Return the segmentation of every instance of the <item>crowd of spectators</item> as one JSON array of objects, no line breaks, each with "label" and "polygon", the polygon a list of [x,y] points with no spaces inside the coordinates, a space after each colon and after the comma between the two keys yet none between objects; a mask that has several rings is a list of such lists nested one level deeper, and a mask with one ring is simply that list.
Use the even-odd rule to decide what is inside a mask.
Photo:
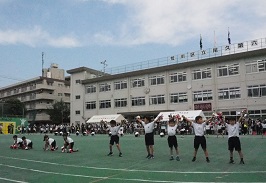
[{"label": "crowd of spectators", "polygon": [[[92,131],[96,134],[108,134],[108,126],[103,123],[85,123],[73,125],[75,124],[61,124],[57,125],[53,124],[39,124],[29,125],[25,127],[20,128],[20,133],[29,133],[27,134],[36,133],[54,133],[56,134],[61,132],[64,133],[74,134],[89,135]],[[261,135],[266,129],[266,119],[262,121],[262,120],[258,119],[254,120],[249,118],[247,123],[242,123],[240,129],[240,133],[243,135],[256,135],[254,134]],[[142,125],[133,121],[124,123],[122,128],[123,133],[130,134],[134,134],[136,131],[143,135],[144,131]],[[188,125],[187,121],[180,121],[178,125],[178,134],[181,134],[183,131],[183,134],[193,134],[194,132],[192,127]],[[166,133],[166,128],[167,126],[165,121],[161,121],[163,122],[156,123],[154,130],[155,134],[159,135],[161,132]],[[213,122],[209,124],[211,133],[210,134],[216,135],[220,124],[220,122]]]}]

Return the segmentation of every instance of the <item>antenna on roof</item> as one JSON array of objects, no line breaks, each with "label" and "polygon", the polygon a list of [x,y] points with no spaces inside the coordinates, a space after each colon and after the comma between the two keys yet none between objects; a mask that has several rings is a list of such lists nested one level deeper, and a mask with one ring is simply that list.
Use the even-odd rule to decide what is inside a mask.
[{"label": "antenna on roof", "polygon": [[107,62],[106,60],[102,61],[101,60],[100,64],[103,64],[103,74],[105,74],[105,70],[107,66],[107,65],[106,61]]}]

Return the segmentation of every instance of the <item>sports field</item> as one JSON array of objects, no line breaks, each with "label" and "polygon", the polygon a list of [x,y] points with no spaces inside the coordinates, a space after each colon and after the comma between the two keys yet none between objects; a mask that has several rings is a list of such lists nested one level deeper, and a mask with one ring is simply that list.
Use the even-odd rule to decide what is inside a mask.
[{"label": "sports field", "polygon": [[[227,137],[223,138],[214,136],[207,137],[207,146],[211,162],[207,164],[202,149],[199,150],[196,162],[192,162],[193,152],[193,136],[178,137],[179,148],[181,161],[169,161],[169,149],[167,145],[167,137],[155,136],[155,159],[149,160],[145,158],[147,154],[144,144],[144,136],[137,137],[128,134],[120,138],[120,141],[123,157],[118,157],[118,151],[114,145],[114,156],[110,157],[106,156],[109,151],[109,135],[83,136],[70,135],[75,142],[75,147],[79,149],[79,152],[71,153],[63,153],[59,150],[55,151],[43,151],[43,135],[36,134],[25,136],[33,141],[33,150],[15,150],[8,148],[13,142],[12,135],[1,135],[0,138],[0,182],[57,183],[66,182],[77,183],[98,182],[103,183],[163,182],[167,183],[172,182],[266,182],[266,136],[263,140],[260,136],[241,136],[242,149],[244,154],[245,165],[239,165],[239,156],[235,152],[234,157],[236,164],[229,164],[229,153],[227,149]],[[59,147],[63,145],[63,137],[59,136],[49,135],[56,140]]]}]

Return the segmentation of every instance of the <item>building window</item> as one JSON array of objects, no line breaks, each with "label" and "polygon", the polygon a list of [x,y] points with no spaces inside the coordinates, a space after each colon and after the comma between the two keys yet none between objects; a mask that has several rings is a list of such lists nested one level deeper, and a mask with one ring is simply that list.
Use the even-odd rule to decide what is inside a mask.
[{"label": "building window", "polygon": [[252,85],[254,86],[250,86],[246,87],[248,88],[248,97],[259,97],[266,96],[266,85]]},{"label": "building window", "polygon": [[27,97],[25,96],[21,96],[21,101],[26,101],[27,99]]},{"label": "building window", "polygon": [[217,71],[218,69],[218,77],[225,76],[235,75],[239,74],[239,64],[229,64],[231,65],[218,66]]},{"label": "building window", "polygon": [[229,88],[223,88],[218,90],[218,98],[219,100],[232,99],[241,98],[240,87],[233,87]]},{"label": "building window", "polygon": [[157,76],[153,76],[149,77],[150,85],[155,85],[164,84],[165,82],[165,76],[163,75],[159,75]]},{"label": "building window", "polygon": [[99,84],[99,92],[104,92],[112,90],[111,89],[111,85],[109,83],[105,83],[103,84]]},{"label": "building window", "polygon": [[76,115],[80,115],[80,110],[76,110],[75,113]]},{"label": "building window", "polygon": [[63,87],[63,84],[59,83],[58,85],[59,87]]},{"label": "building window", "polygon": [[100,109],[107,108],[111,108],[111,100],[100,100],[99,103],[100,108],[99,106]]},{"label": "building window", "polygon": [[127,87],[127,81],[116,81],[118,82],[114,82],[114,88],[115,90],[126,89]]},{"label": "building window", "polygon": [[80,95],[76,95],[75,97],[76,99],[80,99]]},{"label": "building window", "polygon": [[95,93],[96,91],[96,86],[94,85],[90,85],[86,87],[86,93]]},{"label": "building window", "polygon": [[7,96],[10,96],[11,95],[11,91],[7,91]]},{"label": "building window", "polygon": [[86,102],[86,109],[91,110],[92,109],[96,109],[96,101],[89,101],[91,102]]},{"label": "building window", "polygon": [[142,97],[132,97],[131,102],[133,107],[134,106],[141,106],[145,105],[145,97],[144,96]]},{"label": "building window", "polygon": [[151,105],[164,104],[165,102],[165,95],[153,95],[149,97],[149,104]]},{"label": "building window", "polygon": [[30,90],[32,90],[36,89],[36,84],[31,84],[30,86]]},{"label": "building window", "polygon": [[27,91],[27,87],[26,86],[21,88],[21,92],[23,92]]},{"label": "building window", "polygon": [[136,79],[132,79],[131,82],[131,87],[133,88],[137,87],[141,87],[145,86],[145,79],[143,78],[140,78]]},{"label": "building window", "polygon": [[193,80],[203,79],[210,78],[211,78],[211,68],[207,68],[205,69],[201,69],[193,70],[192,72],[192,76]]},{"label": "building window", "polygon": [[81,80],[79,79],[77,80],[75,80],[76,85],[77,84],[80,84],[81,82]]},{"label": "building window", "polygon": [[212,90],[204,90],[202,91],[197,91],[193,92],[193,100],[196,101],[205,101],[212,100],[213,98]]},{"label": "building window", "polygon": [[248,62],[244,65],[246,65],[246,73],[248,73],[261,72],[266,71],[266,59],[262,60],[259,60]]},{"label": "building window", "polygon": [[58,93],[58,96],[63,96],[63,94],[62,93]]},{"label": "building window", "polygon": [[29,94],[30,101],[31,100],[36,99],[36,94],[34,93],[33,93]]},{"label": "building window", "polygon": [[14,89],[13,92],[15,94],[19,93],[19,89]]},{"label": "building window", "polygon": [[127,105],[127,98],[123,98],[119,99],[114,99],[115,107],[126,107]]},{"label": "building window", "polygon": [[188,102],[188,97],[186,92],[182,93],[174,93],[170,94],[170,103],[183,103]]},{"label": "building window", "polygon": [[178,73],[173,73],[169,75],[170,84],[171,83],[182,82],[187,80],[187,76],[186,72],[180,72]]}]

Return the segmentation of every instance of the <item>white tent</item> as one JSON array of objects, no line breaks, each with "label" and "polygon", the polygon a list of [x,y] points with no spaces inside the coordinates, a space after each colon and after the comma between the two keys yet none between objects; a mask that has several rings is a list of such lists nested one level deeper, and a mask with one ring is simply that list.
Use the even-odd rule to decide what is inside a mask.
[{"label": "white tent", "polygon": [[110,115],[96,115],[92,116],[89,120],[86,121],[86,123],[98,123],[102,121],[104,121],[111,122],[109,121],[114,120],[119,123],[122,121],[120,120],[125,120],[125,118],[120,114],[114,114]]},{"label": "white tent", "polygon": [[181,117],[183,115],[190,120],[195,120],[195,117],[198,116],[202,116],[203,120],[207,119],[206,118],[202,110],[193,110],[189,111],[176,111],[164,112],[160,112],[158,116],[157,115],[156,119],[160,116],[162,115],[163,117],[162,121],[168,121],[169,119],[169,115],[176,116],[174,115],[179,115]]}]

